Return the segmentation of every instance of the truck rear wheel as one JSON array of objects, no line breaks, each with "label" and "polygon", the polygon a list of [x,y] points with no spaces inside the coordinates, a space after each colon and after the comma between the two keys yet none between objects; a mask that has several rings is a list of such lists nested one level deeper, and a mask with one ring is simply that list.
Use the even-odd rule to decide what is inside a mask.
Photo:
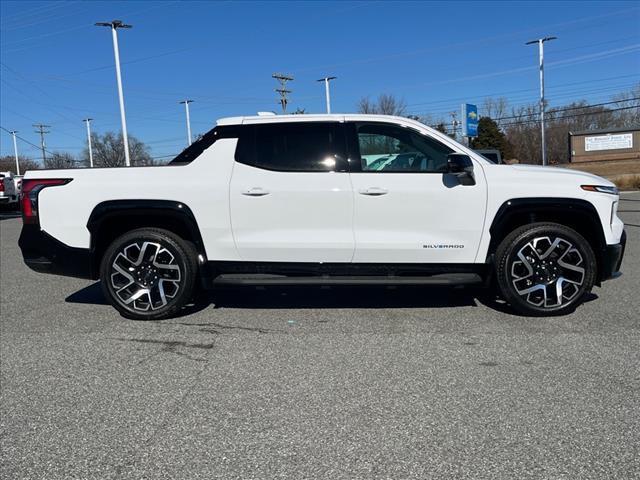
[{"label": "truck rear wheel", "polygon": [[500,244],[496,252],[496,274],[500,292],[516,311],[522,314],[538,316],[561,315],[572,311],[582,303],[592,288],[596,277],[597,269],[596,258],[590,245],[581,235],[572,229],[556,223],[536,223],[520,227],[509,234]]},{"label": "truck rear wheel", "polygon": [[102,259],[100,273],[103,292],[112,305],[125,317],[140,320],[156,320],[174,316],[192,297],[196,281],[197,267],[196,252],[194,246],[177,235],[167,230],[152,228],[141,228],[129,232],[117,238],[107,249]]}]

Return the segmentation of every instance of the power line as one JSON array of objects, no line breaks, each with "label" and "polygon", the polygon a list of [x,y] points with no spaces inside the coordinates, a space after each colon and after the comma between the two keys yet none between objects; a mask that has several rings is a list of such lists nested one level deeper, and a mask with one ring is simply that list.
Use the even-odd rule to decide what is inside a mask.
[{"label": "power line", "polygon": [[[6,33],[6,32],[20,29],[42,24],[51,21],[56,21],[56,23],[62,18],[64,18],[80,14],[81,10],[77,10],[73,12],[66,11],[65,13],[56,15],[48,15],[44,17],[37,19],[32,19],[30,22],[32,23],[18,23],[12,22],[10,29],[5,27],[1,30]],[[78,3],[80,2],[68,2],[68,4]]]},{"label": "power line", "polygon": [[[604,96],[607,99],[611,98],[612,94],[622,92],[640,85],[637,81],[630,84],[623,84],[604,88],[584,90],[575,90],[570,93],[553,94],[553,101],[563,101],[575,99],[580,100],[588,100],[584,97],[595,97],[599,99]],[[503,95],[496,98],[503,99],[508,103],[508,107],[513,108],[531,105],[535,100],[529,95],[525,96],[505,97]],[[430,110],[425,112],[424,110],[409,110],[407,113],[423,116],[445,115],[450,111],[450,107],[436,110]],[[463,102],[469,99],[463,97],[458,102]],[[478,106],[483,109],[483,105]]]},{"label": "power line", "polygon": [[[25,77],[20,73],[11,68],[3,62],[0,62],[0,65],[4,67],[18,77],[31,84],[35,88],[41,92],[45,97],[49,97],[46,91],[45,91],[32,81]],[[3,77],[0,81],[2,82],[28,99],[35,103],[39,103],[46,107],[46,104],[36,101],[33,97],[14,85],[6,81]],[[48,108],[47,109],[51,111],[56,115],[66,120],[71,123],[76,123],[76,120],[66,116],[56,110]],[[71,137],[80,138],[73,135],[69,134]]]},{"label": "power line", "polygon": [[[635,97],[626,99],[598,104],[587,105],[576,107],[570,107],[562,109],[553,109],[549,110],[549,114],[561,113],[559,112],[591,108],[609,104],[617,104],[628,101],[640,100],[640,97]],[[603,111],[587,112],[571,115],[565,115],[554,120],[560,120],[566,118],[571,118],[580,116],[604,114],[623,110],[636,109],[640,109],[639,105],[623,107],[612,109],[607,109]],[[497,123],[502,120],[507,119],[536,116],[539,114],[537,112],[532,114],[525,114],[518,116],[501,117],[497,119],[492,119]],[[528,120],[521,120],[523,121],[505,123],[500,125],[502,127],[512,125],[530,123],[537,123],[538,119],[532,119]],[[453,123],[445,123],[444,126],[453,126]],[[430,125],[433,127],[436,125]]]},{"label": "power line", "polygon": [[[640,76],[636,73],[611,77],[599,78],[591,80],[558,84],[547,87],[553,89],[568,86],[578,85],[588,83],[601,82],[609,80],[615,80],[619,79]],[[478,95],[474,96],[477,98],[499,96],[507,94],[533,91],[537,91],[537,88],[528,88],[526,89],[513,90],[504,92],[496,92],[488,94]],[[465,100],[468,96],[466,97],[457,97],[433,101],[411,103],[407,106],[418,105],[427,105],[437,103],[446,103],[448,102]]]},{"label": "power line", "polygon": [[[538,67],[529,65],[502,70],[462,77],[457,77],[446,80],[442,80],[397,86],[394,88],[414,88],[445,84],[449,84],[455,82],[477,80],[493,78],[511,74],[522,73],[537,69]],[[603,59],[604,58],[608,59],[614,56],[624,55],[637,52],[640,48],[640,44],[633,44],[618,48],[572,58],[551,62],[546,65],[549,67],[561,67],[570,66],[581,63],[586,63]]]},{"label": "power line", "polygon": [[[562,108],[553,108],[549,109],[549,113],[554,113],[574,110],[578,110],[586,108],[592,108],[614,104],[619,104],[626,101],[631,101],[640,100],[640,97],[635,97],[631,98],[628,98],[621,100],[612,101],[595,104]],[[523,116],[536,116],[538,113],[530,113],[532,114],[515,115],[513,116],[501,117],[493,120],[497,122],[502,120],[516,118],[520,118]],[[634,107],[636,108],[640,108],[640,105]]]},{"label": "power line", "polygon": [[[35,144],[17,135],[15,137],[26,143],[39,150],[41,149],[41,146]],[[0,129],[4,130],[6,132],[11,134],[11,131],[1,126],[0,125]],[[45,151],[51,155],[54,153],[50,151],[45,149]]]},{"label": "power line", "polygon": [[[578,114],[570,115],[565,115],[553,120],[563,120],[567,118],[573,118],[583,116],[594,115],[598,115],[627,110],[634,109],[638,109],[638,106],[629,106],[627,107],[622,107],[614,109],[609,109],[604,111],[594,112],[586,112]],[[500,125],[500,127],[506,127],[510,126],[527,124],[532,123],[538,123],[538,119],[534,119],[530,120],[525,120],[516,122],[512,122]]]},{"label": "power line", "polygon": [[[22,39],[13,43],[12,45],[17,43],[36,39],[58,35],[64,33],[71,31],[82,29],[91,27],[84,24],[73,27],[39,35],[30,37],[26,39]],[[129,17],[138,15],[142,13],[146,13],[147,11],[162,7],[179,3],[179,1],[174,1],[170,2],[159,2],[156,6],[149,7],[129,13],[124,13]],[[4,53],[16,52],[31,49],[31,45],[14,49],[5,50]],[[3,44],[3,47],[7,46]]]},{"label": "power line", "polygon": [[66,7],[69,2],[58,2],[53,4],[44,5],[12,14],[7,16],[3,16],[3,23],[7,24],[12,23],[16,21],[24,21],[25,17],[27,18],[40,15],[44,13],[49,10],[54,10],[60,8]]},{"label": "power line", "polygon": [[[633,8],[625,9],[600,15],[581,18],[550,25],[546,25],[525,30],[519,30],[495,36],[461,42],[439,45],[427,48],[411,51],[400,52],[393,54],[357,60],[335,64],[310,67],[303,69],[295,69],[294,73],[298,74],[310,71],[325,69],[334,69],[353,65],[387,60],[400,57],[411,56],[429,52],[452,48],[476,47],[480,44],[503,40],[507,38],[520,37],[527,33],[534,33],[539,31],[543,28],[556,30],[560,27],[573,24],[586,22],[603,18],[615,16],[634,11],[639,11],[638,6]],[[563,33],[571,29],[559,30]]]}]

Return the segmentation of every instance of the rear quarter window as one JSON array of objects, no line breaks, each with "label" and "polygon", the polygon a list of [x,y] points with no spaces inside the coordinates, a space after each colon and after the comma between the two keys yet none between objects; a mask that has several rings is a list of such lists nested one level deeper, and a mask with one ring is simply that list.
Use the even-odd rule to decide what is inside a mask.
[{"label": "rear quarter window", "polygon": [[180,165],[189,164],[197,158],[207,149],[218,140],[225,138],[240,138],[245,127],[238,125],[232,125],[228,126],[218,126],[208,132],[195,142],[184,150],[169,163],[169,165]]}]

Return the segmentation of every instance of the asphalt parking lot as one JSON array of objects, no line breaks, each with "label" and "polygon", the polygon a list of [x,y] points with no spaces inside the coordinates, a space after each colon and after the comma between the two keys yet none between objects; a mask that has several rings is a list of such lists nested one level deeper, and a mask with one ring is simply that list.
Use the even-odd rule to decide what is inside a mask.
[{"label": "asphalt parking lot", "polygon": [[111,478],[292,478],[506,478],[640,478],[640,193],[624,194],[620,214],[627,224],[628,242],[622,277],[595,289],[591,300],[569,316],[553,318],[522,318],[470,291],[399,288],[231,290],[211,297],[212,303],[177,319],[154,322],[135,322],[121,318],[102,298],[98,283],[36,274],[23,265],[17,244],[21,221],[4,213],[1,221],[1,379],[0,408],[1,476],[6,479]]}]

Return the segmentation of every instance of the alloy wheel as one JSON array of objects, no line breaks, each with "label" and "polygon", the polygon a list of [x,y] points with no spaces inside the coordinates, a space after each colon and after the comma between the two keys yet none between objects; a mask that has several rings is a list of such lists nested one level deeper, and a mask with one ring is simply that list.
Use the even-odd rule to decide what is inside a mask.
[{"label": "alloy wheel", "polygon": [[532,239],[517,251],[512,261],[510,271],[511,281],[516,293],[528,303],[538,308],[551,309],[560,307],[569,303],[578,296],[585,279],[585,272],[583,256],[573,243],[562,237],[543,236]]},{"label": "alloy wheel", "polygon": [[139,311],[157,310],[166,306],[180,291],[182,277],[181,270],[174,254],[158,242],[144,241],[139,241],[130,244],[123,248],[116,256],[111,265],[110,282],[116,297],[127,307]]}]

